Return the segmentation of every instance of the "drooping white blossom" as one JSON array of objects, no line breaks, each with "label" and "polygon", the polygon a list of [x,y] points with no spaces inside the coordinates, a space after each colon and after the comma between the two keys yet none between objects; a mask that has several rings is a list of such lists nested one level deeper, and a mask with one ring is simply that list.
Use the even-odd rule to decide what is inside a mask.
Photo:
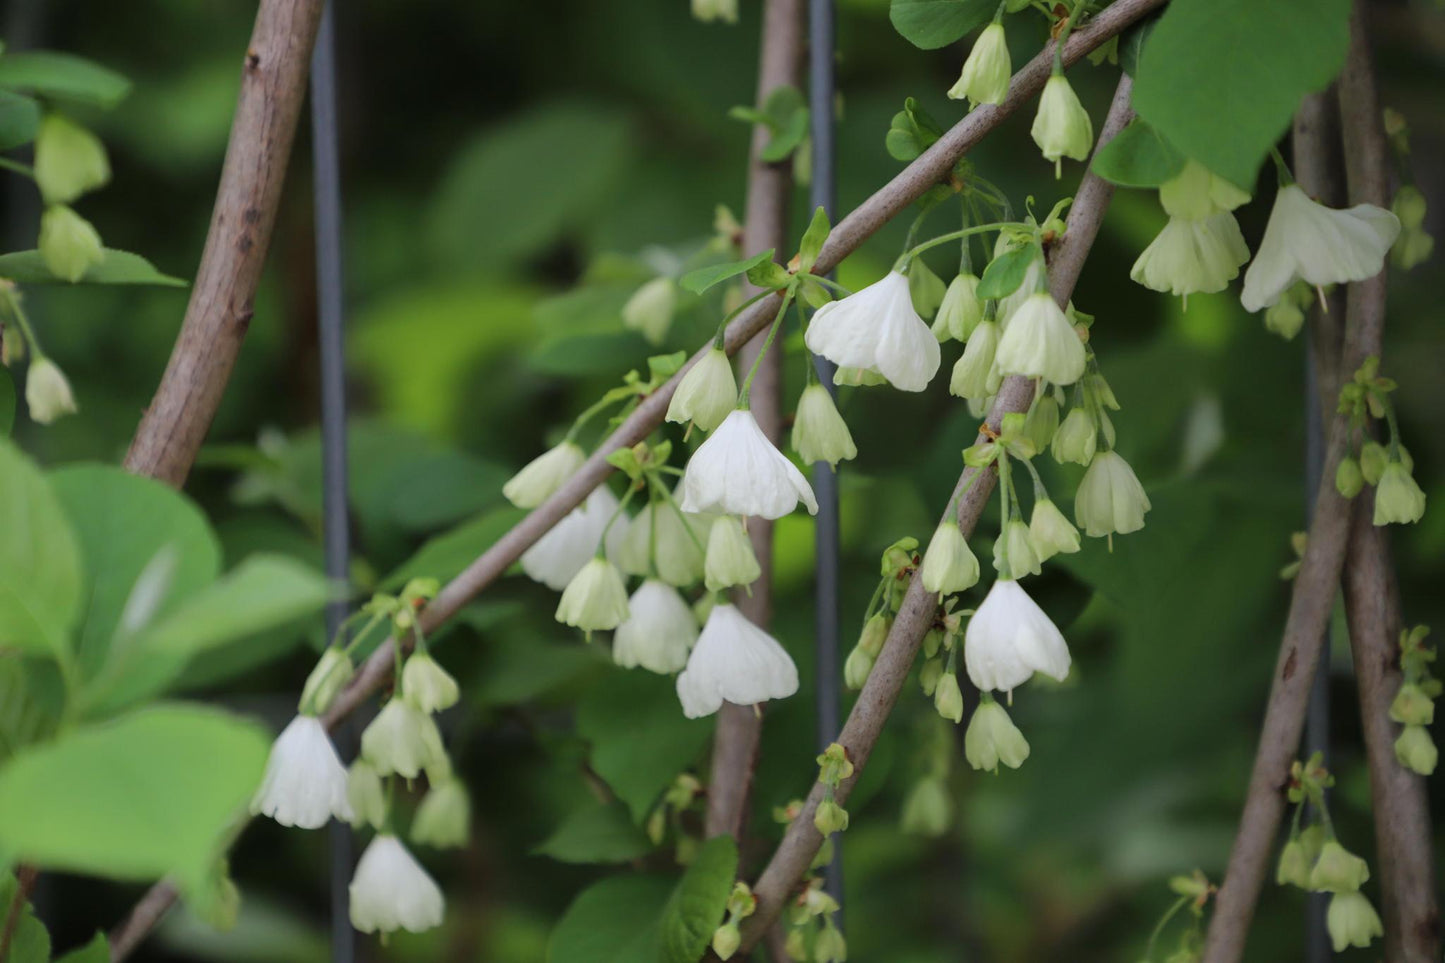
[{"label": "drooping white blossom", "polygon": [[971,107],[981,103],[1001,105],[1007,93],[1012,72],[1010,55],[1002,23],[994,21],[981,32],[963,66],[959,80],[947,93],[948,98],[956,100],[967,99]]},{"label": "drooping white blossom", "polygon": [[879,374],[895,387],[907,391],[922,391],[937,371],[942,357],[937,340],[914,308],[907,276],[892,270],[882,279],[843,299],[826,304],[815,313],[807,327],[805,341],[809,349],[842,367],[861,369]]},{"label": "drooping white blossom", "polygon": [[445,753],[440,734],[432,717],[404,699],[393,696],[363,732],[361,739],[361,754],[381,775],[396,774],[408,779],[415,778],[425,769],[445,760]]},{"label": "drooping white blossom", "polygon": [[[627,575],[648,576],[655,566],[657,576],[671,585],[683,587],[696,583],[703,573],[704,547],[711,521],[709,516],[682,513],[674,504],[656,498],[632,520],[616,555],[617,564]],[[674,499],[680,498],[680,488],[674,492]]]},{"label": "drooping white blossom", "polygon": [[37,356],[31,363],[28,369],[25,397],[31,418],[39,424],[48,425],[63,416],[75,413],[78,408],[68,380],[58,365],[46,356]]},{"label": "drooping white blossom", "polygon": [[961,530],[953,520],[945,520],[939,524],[926,550],[920,572],[925,590],[942,595],[962,592],[977,583],[980,573],[978,560],[970,549]]},{"label": "drooping white blossom", "polygon": [[1083,375],[1085,367],[1085,352],[1083,343],[1063,312],[1049,293],[1039,292],[1029,296],[1007,321],[998,345],[995,362],[1003,373],[1035,377],[1061,385],[1071,384]]},{"label": "drooping white blossom", "polygon": [[1234,216],[1226,211],[1198,220],[1171,217],[1165,227],[1135,261],[1130,274],[1132,280],[1153,290],[1186,297],[1192,293],[1213,293],[1224,290],[1239,273],[1239,268],[1249,259],[1249,252]]},{"label": "drooping white blossom", "polygon": [[685,715],[691,719],[717,712],[725,700],[742,706],[793,695],[799,686],[795,663],[775,638],[749,621],[733,604],[714,605],[684,670],[677,678],[676,687]]},{"label": "drooping white blossom", "polygon": [[682,484],[683,491],[682,508],[685,512],[745,515],[776,519],[792,512],[801,500],[811,514],[817,514],[817,503],[808,481],[792,462],[769,441],[749,411],[740,409],[734,411],[696,451],[687,464]]},{"label": "drooping white blossom", "polygon": [[1031,128],[1031,135],[1045,158],[1055,164],[1057,175],[1062,157],[1078,160],[1086,160],[1093,145],[1093,130],[1090,118],[1064,74],[1056,73],[1049,78],[1040,97],[1038,109]]},{"label": "drooping white blossom", "polygon": [[999,579],[993,585],[984,601],[970,620],[965,631],[964,656],[969,677],[980,690],[1010,691],[1025,683],[1036,670],[1061,681],[1067,676],[1071,663],[1069,651],[1060,631],[1017,582],[1011,579]]},{"label": "drooping white blossom", "polygon": [[1077,523],[1092,537],[1131,533],[1144,527],[1144,515],[1151,509],[1150,500],[1132,469],[1124,459],[1111,449],[1095,454],[1078,487],[1075,502],[1075,515]]},{"label": "drooping white blossom", "polygon": [[708,535],[705,562],[705,585],[710,592],[717,592],[730,587],[750,585],[761,576],[761,568],[741,521],[736,516],[724,515],[714,521]]},{"label": "drooping white blossom", "polygon": [[677,285],[670,277],[655,277],[638,288],[624,305],[621,313],[624,327],[641,332],[648,342],[655,345],[662,342],[671,324],[677,301]]},{"label": "drooping white blossom", "polygon": [[528,509],[535,508],[549,497],[582,466],[586,458],[586,452],[573,441],[565,440],[532,460],[503,485],[503,495],[518,508]]},{"label": "drooping white blossom", "polygon": [[670,402],[666,415],[666,421],[684,424],[690,421],[704,431],[713,431],[736,407],[738,389],[730,360],[721,348],[713,347],[685,373]]},{"label": "drooping white blossom", "polygon": [[940,342],[950,339],[966,342],[983,318],[984,306],[977,296],[977,288],[981,279],[971,274],[958,274],[949,285],[931,328],[935,336]]},{"label": "drooping white blossom", "polygon": [[362,854],[349,887],[350,921],[356,929],[365,933],[388,933],[401,929],[419,933],[440,925],[446,904],[441,890],[400,841],[388,832],[376,836]]},{"label": "drooping white blossom", "polygon": [[688,656],[700,632],[691,608],[674,587],[658,579],[648,579],[633,593],[628,602],[630,616],[615,630],[612,650],[614,662],[620,666],[630,668],[639,666],[655,673],[668,674],[679,671],[687,664]]},{"label": "drooping white blossom", "polygon": [[521,556],[521,566],[528,576],[556,591],[562,591],[596,553],[599,541],[607,529],[606,550],[609,557],[618,557],[629,529],[626,516],[619,516],[609,529],[605,528],[619,506],[618,499],[604,486],[598,486],[588,497],[584,503],[566,516]]},{"label": "drooping white blossom", "polygon": [[402,674],[402,692],[406,700],[423,712],[434,713],[447,709],[456,704],[460,696],[460,690],[457,681],[427,652],[416,652],[406,659]]},{"label": "drooping white blossom", "polygon": [[798,402],[791,438],[791,445],[805,463],[827,462],[832,468],[840,461],[856,457],[857,450],[848,428],[826,387],[815,383],[805,388]]},{"label": "drooping white blossom", "polygon": [[578,573],[564,590],[555,614],[556,619],[564,624],[578,628],[589,634],[593,631],[614,629],[629,616],[624,576],[614,564],[603,558],[592,558]]},{"label": "drooping white blossom", "polygon": [[282,825],[308,829],[321,828],[333,817],[349,821],[353,816],[347,793],[347,773],[321,721],[313,715],[297,715],[274,741],[261,784],[251,802],[251,812],[272,818]]}]

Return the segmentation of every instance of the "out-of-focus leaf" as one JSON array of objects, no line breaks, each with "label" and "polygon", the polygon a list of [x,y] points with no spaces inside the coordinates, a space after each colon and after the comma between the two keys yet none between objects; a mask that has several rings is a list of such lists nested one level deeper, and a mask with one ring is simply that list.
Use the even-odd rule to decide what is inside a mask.
[{"label": "out-of-focus leaf", "polygon": [[584,891],[572,902],[552,933],[547,952],[548,963],[654,963],[658,960],[657,937],[657,919],[669,897],[672,882],[664,877],[628,874],[604,879]]},{"label": "out-of-focus leaf", "polygon": [[40,116],[39,105],[34,99],[11,91],[0,89],[0,151],[12,149],[32,141],[37,133]]},{"label": "out-of-focus leaf", "polygon": [[116,72],[84,58],[67,53],[37,50],[6,53],[0,60],[0,86],[32,92],[50,98],[82,102],[109,108],[120,102],[129,92],[131,85],[126,78]]},{"label": "out-of-focus leaf", "polygon": [[509,505],[483,514],[449,531],[431,538],[409,559],[381,582],[382,589],[394,588],[415,577],[434,577],[446,582],[457,575],[527,514],[524,510],[514,508]]},{"label": "out-of-focus leaf", "polygon": [[13,379],[9,373],[8,369],[0,368],[0,439],[8,437],[12,431],[16,409],[16,396]]},{"label": "out-of-focus leaf", "polygon": [[603,805],[588,805],[571,813],[555,831],[535,848],[534,852],[566,863],[621,863],[640,857],[652,849],[651,843],[632,821],[627,808],[618,801]]},{"label": "out-of-focus leaf", "polygon": [[0,277],[24,284],[69,284],[150,285],[174,287],[186,287],[187,281],[161,273],[144,257],[127,251],[106,248],[100,261],[88,269],[78,282],[73,282],[55,275],[49,268],[38,250],[27,250],[0,255]]},{"label": "out-of-focus leaf", "polygon": [[1091,163],[1091,170],[1105,179],[1122,186],[1141,188],[1157,187],[1174,177],[1183,169],[1186,158],[1166,142],[1146,121],[1136,120],[1122,131],[1095,155]]},{"label": "out-of-focus leaf", "polygon": [[111,955],[109,944],[103,932],[98,932],[90,942],[81,947],[71,951],[58,958],[54,963],[110,963]]},{"label": "out-of-focus leaf", "polygon": [[331,958],[327,935],[317,922],[304,915],[300,909],[268,901],[263,894],[246,891],[236,925],[228,931],[220,932],[183,907],[167,915],[156,932],[156,942],[179,957],[224,963],[327,963]]},{"label": "out-of-focus leaf", "polygon": [[[44,925],[35,917],[32,905],[28,900],[18,910],[11,936],[8,954],[6,958],[7,963],[49,963],[51,949],[50,935]],[[7,870],[0,875],[0,906],[5,907],[4,915],[8,916],[17,895],[18,882],[15,876]]]},{"label": "out-of-focus leaf", "polygon": [[663,960],[667,963],[697,963],[705,951],[713,933],[722,922],[725,908],[736,877],[738,858],[737,846],[731,836],[724,835],[708,840],[699,851],[670,897],[659,926]]},{"label": "out-of-focus leaf", "polygon": [[938,49],[961,39],[965,34],[986,22],[998,5],[991,0],[892,0],[889,9],[890,19],[895,28],[905,39],[922,49]]},{"label": "out-of-focus leaf", "polygon": [[602,654],[592,648],[570,643],[562,644],[537,638],[528,633],[519,638],[498,634],[490,635],[480,661],[475,681],[464,690],[464,696],[480,705],[515,705],[539,698],[572,682],[590,671],[602,671],[609,663]]},{"label": "out-of-focus leaf", "polygon": [[683,288],[696,294],[702,294],[719,283],[746,274],[750,269],[773,259],[774,249],[769,249],[746,259],[703,267],[689,272],[681,278],[680,284]]},{"label": "out-of-focus leaf", "polygon": [[82,561],[76,538],[59,499],[37,467],[8,441],[0,440],[0,636],[8,647],[35,654],[65,655],[71,651],[70,635],[81,610]]}]

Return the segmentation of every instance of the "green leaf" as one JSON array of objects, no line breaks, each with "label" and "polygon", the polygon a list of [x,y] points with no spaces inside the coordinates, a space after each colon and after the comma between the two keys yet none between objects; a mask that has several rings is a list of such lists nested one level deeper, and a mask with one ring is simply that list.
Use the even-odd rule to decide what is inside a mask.
[{"label": "green leaf", "polygon": [[111,957],[109,944],[103,932],[98,932],[89,943],[58,958],[54,963],[109,963]]},{"label": "green leaf", "polygon": [[653,848],[649,840],[633,822],[627,809],[622,803],[614,802],[603,805],[589,805],[570,814],[554,833],[532,851],[566,863],[623,863],[644,855]]},{"label": "green leaf", "polygon": [[87,103],[107,108],[113,107],[127,95],[131,86],[130,81],[118,73],[84,58],[70,54],[50,51],[25,51],[6,54],[0,61],[0,87],[25,90],[50,98]]},{"label": "green leaf", "polygon": [[45,869],[92,874],[121,880],[148,881],[172,874],[183,892],[202,886],[226,833],[233,827],[259,782],[271,741],[262,728],[226,713],[196,706],[173,704],[151,707],[105,724],[72,729],[53,742],[23,750],[0,770],[0,853]]},{"label": "green leaf", "polygon": [[1321,89],[1341,70],[1348,43],[1349,0],[1277,0],[1265,4],[1248,0],[1174,0],[1163,14],[1144,47],[1133,94],[1135,109],[1172,145],[1224,178],[1248,190],[1254,185],[1260,164],[1287,127],[1304,94]]},{"label": "green leaf", "polygon": [[615,669],[591,687],[577,709],[577,733],[591,743],[591,761],[594,769],[630,809],[636,822],[644,819],[663,790],[683,771],[695,762],[709,738],[712,726],[704,719],[689,720],[680,713],[673,681],[650,673]]},{"label": "green leaf", "polygon": [[988,21],[998,6],[995,0],[891,0],[889,11],[890,20],[899,34],[921,49],[937,49],[955,42],[972,30]]},{"label": "green leaf", "polygon": [[773,259],[774,249],[769,249],[744,260],[702,267],[689,272],[681,277],[680,284],[684,289],[696,294],[701,294],[717,284],[746,273],[751,269]]},{"label": "green leaf", "polygon": [[910,97],[905,102],[904,109],[892,117],[890,129],[885,138],[885,145],[891,157],[908,163],[915,159],[942,136],[942,128],[917,100]]},{"label": "green leaf", "polygon": [[547,950],[547,963],[657,963],[657,919],[669,897],[671,881],[664,877],[628,874],[603,879],[579,894],[566,911],[552,933]]},{"label": "green leaf", "polygon": [[811,271],[831,230],[830,222],[825,209],[820,206],[815,211],[809,226],[802,237],[799,248],[799,269],[804,272]]},{"label": "green leaf", "polygon": [[0,439],[8,437],[13,429],[14,417],[16,409],[16,396],[13,379],[6,368],[0,367]]},{"label": "green leaf", "polygon": [[722,922],[728,898],[734,885],[738,861],[737,845],[731,836],[720,836],[709,840],[704,844],[671,895],[660,922],[662,958],[667,963],[697,963],[707,948],[713,933]]},{"label": "green leaf", "polygon": [[[93,676],[105,662],[113,644],[123,645],[128,635],[174,610],[183,601],[214,581],[220,570],[220,546],[203,513],[186,496],[154,480],[138,477],[116,467],[78,464],[52,472],[49,480],[76,534],[86,578],[76,650],[83,675]],[[123,612],[134,595],[130,618],[138,622],[124,631],[120,627]]]},{"label": "green leaf", "polygon": [[758,288],[777,290],[787,286],[793,277],[787,270],[773,261],[768,260],[754,266],[745,273],[749,282]]},{"label": "green leaf", "polygon": [[977,298],[982,299],[999,299],[1014,293],[1021,286],[1030,265],[1039,255],[1034,245],[1028,244],[1023,247],[1008,251],[991,261],[985,269],[977,290]]},{"label": "green leaf", "polygon": [[1145,44],[1158,22],[1160,14],[1156,13],[1136,23],[1118,39],[1119,64],[1122,70],[1131,77],[1137,77],[1138,66]]},{"label": "green leaf", "polygon": [[44,737],[53,731],[59,720],[62,694],[44,684],[44,670],[54,668],[47,664],[15,658],[0,658],[0,766],[16,751]]},{"label": "green leaf", "polygon": [[[51,949],[51,943],[48,931],[35,915],[31,903],[27,900],[16,915],[8,953],[5,958],[6,963],[49,963]],[[6,926],[6,919],[17,896],[18,882],[12,873],[5,871],[0,877],[0,927]]]},{"label": "green leaf", "polygon": [[[145,257],[126,251],[106,248],[100,261],[87,270],[76,284],[150,285],[176,287],[186,287],[187,281],[160,273]],[[0,276],[22,284],[68,284],[73,283],[54,274],[47,267],[38,249],[0,255]]]},{"label": "green leaf", "polygon": [[0,151],[9,150],[33,141],[37,131],[40,117],[39,105],[34,99],[17,93],[0,89]]},{"label": "green leaf", "polygon": [[71,652],[70,633],[81,610],[81,559],[74,533],[55,494],[38,469],[9,442],[0,440],[0,625],[0,637],[8,647],[31,653],[68,658]]},{"label": "green leaf", "polygon": [[1176,176],[1184,167],[1186,158],[1166,142],[1153,127],[1143,120],[1135,120],[1096,154],[1091,163],[1091,170],[1101,177],[1121,186],[1140,188],[1157,187]]},{"label": "green leaf", "polygon": [[804,142],[807,136],[809,128],[809,110],[805,107],[801,106],[790,114],[784,125],[778,128],[760,153],[760,159],[769,163],[776,163],[785,159]]}]

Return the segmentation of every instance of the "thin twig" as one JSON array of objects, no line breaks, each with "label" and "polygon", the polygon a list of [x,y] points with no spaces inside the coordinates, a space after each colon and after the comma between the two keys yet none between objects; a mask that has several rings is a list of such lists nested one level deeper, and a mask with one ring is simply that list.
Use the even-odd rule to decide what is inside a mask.
[{"label": "thin twig", "polygon": [[[717,716],[704,831],[706,836],[731,835],[741,841],[747,819],[752,785],[761,737],[762,715],[759,707],[724,702]],[[749,165],[743,244],[744,251],[774,250],[784,252],[788,243],[788,213],[793,186],[791,159],[769,164],[761,156],[772,136],[766,126],[755,126]],[[769,0],[764,4],[756,100],[762,106],[775,89],[799,85],[803,44],[802,0]],[[773,522],[751,517],[746,527],[762,573],[746,592],[735,592],[737,606],[753,623],[767,629],[772,619]],[[776,445],[782,439],[782,350],[779,346],[762,359],[751,389],[751,409],[765,435]],[[762,347],[765,334],[760,332],[737,353],[741,370],[749,370]]]},{"label": "thin twig", "polygon": [[181,330],[154,400],[144,413],[125,460],[126,469],[180,487],[185,480],[214,417],[252,317],[255,295],[275,222],[294,135],[305,94],[310,57],[323,5],[322,0],[262,0],[243,64],[241,87],[208,235]]},{"label": "thin twig", "polygon": [[[517,561],[526,550],[584,500],[612,471],[606,455],[644,439],[660,424],[681,377],[708,350],[706,345],[677,374],[650,396],[594,452],[579,471],[542,504],[527,515],[447,585],[422,612],[419,621],[424,633],[433,633]],[[1043,87],[1052,68],[1052,43],[1014,75],[1004,104],[977,108],[834,228],[816,261],[815,272],[827,273],[898,213],[947,175],[954,163]],[[1166,0],[1117,0],[1068,38],[1061,58],[1070,66],[1162,4]],[[172,884],[162,879],[148,891],[112,937],[113,957],[118,963],[139,943],[178,897]],[[386,682],[393,669],[393,641],[387,640],[368,659],[322,720],[329,728],[356,709]],[[725,334],[725,349],[733,354],[768,322],[777,310],[777,299],[765,299],[735,319]],[[1006,382],[1001,395],[1019,391]]]},{"label": "thin twig", "polygon": [[[921,578],[912,581],[880,653],[838,738],[855,768],[854,775],[835,790],[835,799],[842,805],[861,775],[908,676],[922,639],[934,622],[938,609],[938,596],[923,589]],[[789,826],[775,854],[752,890],[758,901],[756,912],[745,921],[742,948],[753,946],[781,912],[824,841],[812,822],[825,787],[816,782],[800,813]],[[1113,186],[1091,172],[1085,176],[1070,211],[1066,232],[1050,252],[1049,279],[1051,292],[1061,307],[1067,305],[1113,192]],[[992,465],[974,482],[979,469],[966,469],[957,482],[951,501],[958,500],[957,519],[966,536],[970,535],[987,504],[996,480]],[[986,421],[996,433],[1005,414],[1026,410],[1035,390],[1033,380],[1016,376],[1006,379]],[[1099,147],[1107,143],[1133,117],[1129,102],[1132,80],[1123,75],[1099,138]]]}]

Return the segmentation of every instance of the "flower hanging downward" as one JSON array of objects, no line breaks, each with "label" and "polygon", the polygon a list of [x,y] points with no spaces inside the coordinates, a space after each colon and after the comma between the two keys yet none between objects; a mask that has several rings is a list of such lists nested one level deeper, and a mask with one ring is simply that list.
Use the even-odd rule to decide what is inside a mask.
[{"label": "flower hanging downward", "polygon": [[969,622],[965,632],[965,663],[970,678],[981,691],[1009,691],[1023,684],[1036,670],[1061,681],[1068,675],[1071,659],[1064,638],[1052,621],[1013,579],[998,579]]},{"label": "flower hanging downward", "polygon": [[1092,121],[1063,73],[1054,73],[1046,83],[1031,130],[1031,135],[1045,158],[1055,164],[1056,176],[1060,174],[1061,158],[1066,157],[1076,160],[1086,160],[1093,143]]},{"label": "flower hanging downward", "polygon": [[805,388],[799,400],[791,437],[791,445],[805,463],[825,462],[834,468],[839,461],[856,457],[857,450],[846,423],[839,413],[826,387],[815,383]]},{"label": "flower hanging downward", "polygon": [[361,856],[348,890],[350,899],[350,920],[356,929],[365,933],[377,932],[388,933],[401,929],[419,933],[440,925],[444,912],[444,897],[438,886],[397,838],[386,832],[375,837]]},{"label": "flower hanging downward", "polygon": [[446,758],[440,734],[432,717],[401,697],[393,696],[361,734],[361,754],[380,775],[397,774],[407,779],[416,778],[424,769],[436,765]]},{"label": "flower hanging downward", "polygon": [[1163,230],[1139,256],[1130,272],[1131,280],[1153,290],[1186,297],[1192,293],[1214,293],[1224,290],[1238,274],[1239,268],[1249,257],[1249,252],[1234,216],[1226,211],[1201,220],[1171,217]]},{"label": "flower hanging downward", "polygon": [[937,340],[915,309],[911,298],[908,277],[896,271],[892,271],[881,280],[841,300],[827,303],[814,314],[806,330],[805,341],[808,348],[843,368],[855,368],[879,374],[899,390],[922,392],[937,371],[942,357]]},{"label": "flower hanging downward", "polygon": [[947,93],[948,98],[956,100],[968,99],[970,107],[981,103],[998,105],[1002,103],[1007,93],[1011,76],[1011,61],[1004,28],[1001,22],[994,21],[981,32],[963,66],[960,78]]},{"label": "flower hanging downward", "polygon": [[628,668],[639,666],[656,673],[667,674],[678,671],[686,665],[689,653],[698,636],[698,626],[690,607],[674,587],[658,579],[647,579],[632,595],[628,604],[630,615],[616,630],[613,641],[613,659],[617,665]]},{"label": "flower hanging downward", "polygon": [[789,459],[768,440],[749,411],[741,409],[734,411],[697,450],[687,464],[682,484],[683,492],[682,509],[687,512],[747,515],[774,519],[790,514],[801,499],[811,515],[817,513],[817,503],[808,481]]},{"label": "flower hanging downward", "polygon": [[402,672],[402,690],[407,701],[425,713],[435,713],[449,708],[458,702],[460,694],[459,686],[455,679],[427,652],[416,652],[407,659]]},{"label": "flower hanging downward", "polygon": [[513,476],[503,487],[503,495],[518,508],[528,509],[535,508],[549,497],[583,465],[587,454],[574,441],[566,440],[531,461]]},{"label": "flower hanging downward", "polygon": [[616,566],[604,558],[593,558],[578,573],[564,590],[555,614],[557,620],[567,625],[579,628],[590,635],[593,630],[613,630],[628,617],[628,603],[624,577]]},{"label": "flower hanging downward", "polygon": [[678,423],[691,422],[704,431],[713,431],[736,406],[738,389],[730,361],[723,349],[714,346],[683,376],[670,402],[666,415],[666,421]]},{"label": "flower hanging downward", "polygon": [[1383,269],[1385,257],[1400,231],[1400,223],[1395,214],[1373,205],[1361,204],[1345,210],[1331,209],[1310,199],[1299,186],[1291,184],[1280,188],[1256,256],[1246,273],[1241,302],[1251,313],[1274,304],[1296,280],[1303,280],[1314,286],[1357,281],[1372,277]]},{"label": "flower hanging downward", "polygon": [[1096,453],[1081,481],[1075,498],[1075,518],[1090,537],[1101,537],[1116,533],[1127,534],[1143,528],[1145,515],[1151,508],[1150,500],[1132,469],[1125,460],[1113,450]]},{"label": "flower hanging downward", "polygon": [[717,712],[724,700],[743,706],[790,696],[798,689],[798,674],[792,659],[776,639],[750,621],[732,604],[723,603],[714,606],[684,670],[677,678],[676,687],[685,715],[691,719]]},{"label": "flower hanging downward", "polygon": [[1067,385],[1079,380],[1085,369],[1085,353],[1083,342],[1051,295],[1043,291],[1030,295],[1009,319],[998,345],[996,363],[1003,373],[1037,377],[1056,384]]},{"label": "flower hanging downward", "polygon": [[61,369],[49,357],[37,356],[29,365],[25,396],[31,418],[39,424],[48,425],[62,416],[75,413],[78,409],[69,383]]},{"label": "flower hanging downward", "polygon": [[320,720],[314,716],[297,715],[274,742],[261,784],[251,804],[251,813],[271,817],[282,825],[308,829],[320,828],[333,817],[348,821],[353,817],[347,794],[347,774]]}]

